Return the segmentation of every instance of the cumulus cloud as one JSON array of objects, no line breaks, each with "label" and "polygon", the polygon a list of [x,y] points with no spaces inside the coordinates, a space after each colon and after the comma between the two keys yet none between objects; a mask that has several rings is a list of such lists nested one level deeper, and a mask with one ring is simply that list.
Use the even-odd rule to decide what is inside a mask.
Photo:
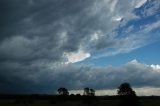
[{"label": "cumulus cloud", "polygon": [[160,65],[156,65],[152,64],[151,66],[154,70],[159,71],[160,71]]},{"label": "cumulus cloud", "polygon": [[[160,71],[156,71],[160,69],[157,69],[153,68],[153,65],[148,65],[140,63],[136,60],[127,63],[119,67],[115,68],[111,66],[101,67],[92,66],[88,65],[72,65],[74,64],[66,65],[55,65],[49,64],[47,65],[43,63],[35,64],[27,64],[29,65],[14,63],[7,63],[7,66],[9,65],[9,67],[5,67],[5,64],[1,64],[3,71],[0,72],[1,78],[1,89],[1,93],[11,93],[9,92],[16,93],[28,93],[52,93],[52,92],[57,90],[57,88],[62,86],[66,87],[71,90],[77,90],[82,89],[87,86],[88,86],[97,90],[106,89],[116,89],[121,83],[125,82],[129,82],[132,86],[137,88],[150,87],[159,87],[160,85],[159,80]],[[21,67],[21,69],[18,68]]]}]

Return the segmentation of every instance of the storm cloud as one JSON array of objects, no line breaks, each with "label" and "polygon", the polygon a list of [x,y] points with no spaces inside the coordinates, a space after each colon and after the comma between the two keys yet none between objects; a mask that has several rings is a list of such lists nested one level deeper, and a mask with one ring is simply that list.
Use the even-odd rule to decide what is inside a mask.
[{"label": "storm cloud", "polygon": [[160,68],[159,68],[155,65],[148,65],[140,63],[136,60],[132,61],[127,63],[122,66],[114,68],[113,66],[97,67],[90,65],[73,65],[73,64],[56,66],[47,64],[49,65],[48,66],[43,64],[28,65],[28,66],[20,64],[6,63],[4,64],[7,64],[8,68],[5,66],[1,64],[2,68],[4,72],[1,72],[1,93],[54,93],[58,88],[62,86],[66,87],[71,90],[77,90],[82,89],[87,86],[91,87],[97,90],[106,89],[116,89],[120,84],[124,82],[128,82],[132,84],[133,87],[141,88],[144,87],[155,87],[155,88],[160,86],[159,82]]},{"label": "storm cloud", "polygon": [[[98,67],[90,65],[77,65],[73,64],[76,60],[70,61],[70,59],[74,54],[79,57],[84,56],[76,61],[85,59],[86,58],[92,58],[92,54],[106,49],[107,52],[94,57],[97,57],[115,55],[121,53],[125,53],[156,41],[160,38],[160,36],[152,36],[148,33],[154,29],[148,30],[146,32],[146,25],[141,26],[142,29],[137,32],[130,34],[131,30],[127,32],[128,35],[121,37],[117,34],[117,28],[124,26],[127,26],[127,22],[131,20],[137,20],[142,17],[137,15],[135,9],[140,7],[147,2],[146,0],[132,2],[125,0],[121,1],[115,0],[62,0],[0,0],[0,12],[1,16],[0,23],[0,76],[0,93],[52,93],[59,87],[62,85],[70,89],[79,89],[88,86],[90,86],[96,89],[101,89],[114,88],[124,81],[129,81],[134,85],[140,87],[147,86],[160,86],[158,81],[159,69],[156,71],[150,66],[134,61],[128,63],[120,67],[116,68],[111,66],[103,67]],[[155,29],[159,27],[157,23]],[[108,49],[112,49],[114,51],[108,51]],[[79,55],[75,53],[84,53]],[[154,12],[158,9],[155,8]],[[149,8],[150,10],[154,9]]]}]

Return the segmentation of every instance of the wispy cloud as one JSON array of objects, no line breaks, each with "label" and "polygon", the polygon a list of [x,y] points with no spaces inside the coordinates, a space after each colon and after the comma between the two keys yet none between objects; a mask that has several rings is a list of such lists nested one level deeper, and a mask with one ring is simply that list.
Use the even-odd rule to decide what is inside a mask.
[{"label": "wispy cloud", "polygon": [[142,29],[145,33],[148,33],[149,32],[157,29],[160,28],[160,21],[156,21],[156,22],[145,25]]},{"label": "wispy cloud", "polygon": [[146,0],[134,0],[133,3],[135,3],[135,8],[139,8],[140,7],[148,1]]}]

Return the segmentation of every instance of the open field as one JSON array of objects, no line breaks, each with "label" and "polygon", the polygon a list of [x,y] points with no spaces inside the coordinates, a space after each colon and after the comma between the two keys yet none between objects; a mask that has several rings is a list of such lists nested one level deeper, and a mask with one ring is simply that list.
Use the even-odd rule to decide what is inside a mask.
[{"label": "open field", "polygon": [[[100,97],[102,96],[97,97],[93,97],[75,96],[62,97],[58,96],[45,96],[47,95],[40,96],[36,95],[28,96],[23,95],[19,96],[11,95],[13,96],[1,96],[0,99],[0,106],[119,106],[120,101],[119,97],[115,96],[106,96]],[[140,105],[141,106],[160,106],[160,97],[156,97],[152,96],[150,97],[139,97]]]}]

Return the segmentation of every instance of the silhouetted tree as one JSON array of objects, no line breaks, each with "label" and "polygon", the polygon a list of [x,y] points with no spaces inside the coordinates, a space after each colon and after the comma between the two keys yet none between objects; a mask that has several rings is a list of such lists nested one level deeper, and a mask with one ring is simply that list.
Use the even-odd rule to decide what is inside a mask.
[{"label": "silhouetted tree", "polygon": [[57,90],[59,95],[69,95],[69,93],[67,89],[62,87]]},{"label": "silhouetted tree", "polygon": [[90,90],[87,86],[85,89],[84,87],[84,91],[83,95],[84,95],[88,96],[89,94],[89,90]]},{"label": "silhouetted tree", "polygon": [[83,89],[85,90],[84,91],[83,95],[88,96],[94,96],[95,94],[95,90],[93,89],[91,89],[87,87]]},{"label": "silhouetted tree", "polygon": [[87,87],[85,88],[84,89],[84,93],[82,94],[86,97],[84,97],[84,101],[83,101],[86,105],[91,106],[93,106],[96,100],[95,94],[95,90],[93,89],[91,89]]},{"label": "silhouetted tree", "polygon": [[139,101],[137,96],[136,95],[135,90],[134,92],[129,83],[122,83],[118,88],[117,92],[120,97],[120,105],[118,106],[139,106]]},{"label": "silhouetted tree", "polygon": [[129,83],[122,83],[118,88],[118,92],[117,90],[118,95],[123,95],[130,96],[128,95],[136,96],[135,91],[133,91]]},{"label": "silhouetted tree", "polygon": [[95,90],[94,89],[90,89],[90,94],[91,96],[95,96]]}]

